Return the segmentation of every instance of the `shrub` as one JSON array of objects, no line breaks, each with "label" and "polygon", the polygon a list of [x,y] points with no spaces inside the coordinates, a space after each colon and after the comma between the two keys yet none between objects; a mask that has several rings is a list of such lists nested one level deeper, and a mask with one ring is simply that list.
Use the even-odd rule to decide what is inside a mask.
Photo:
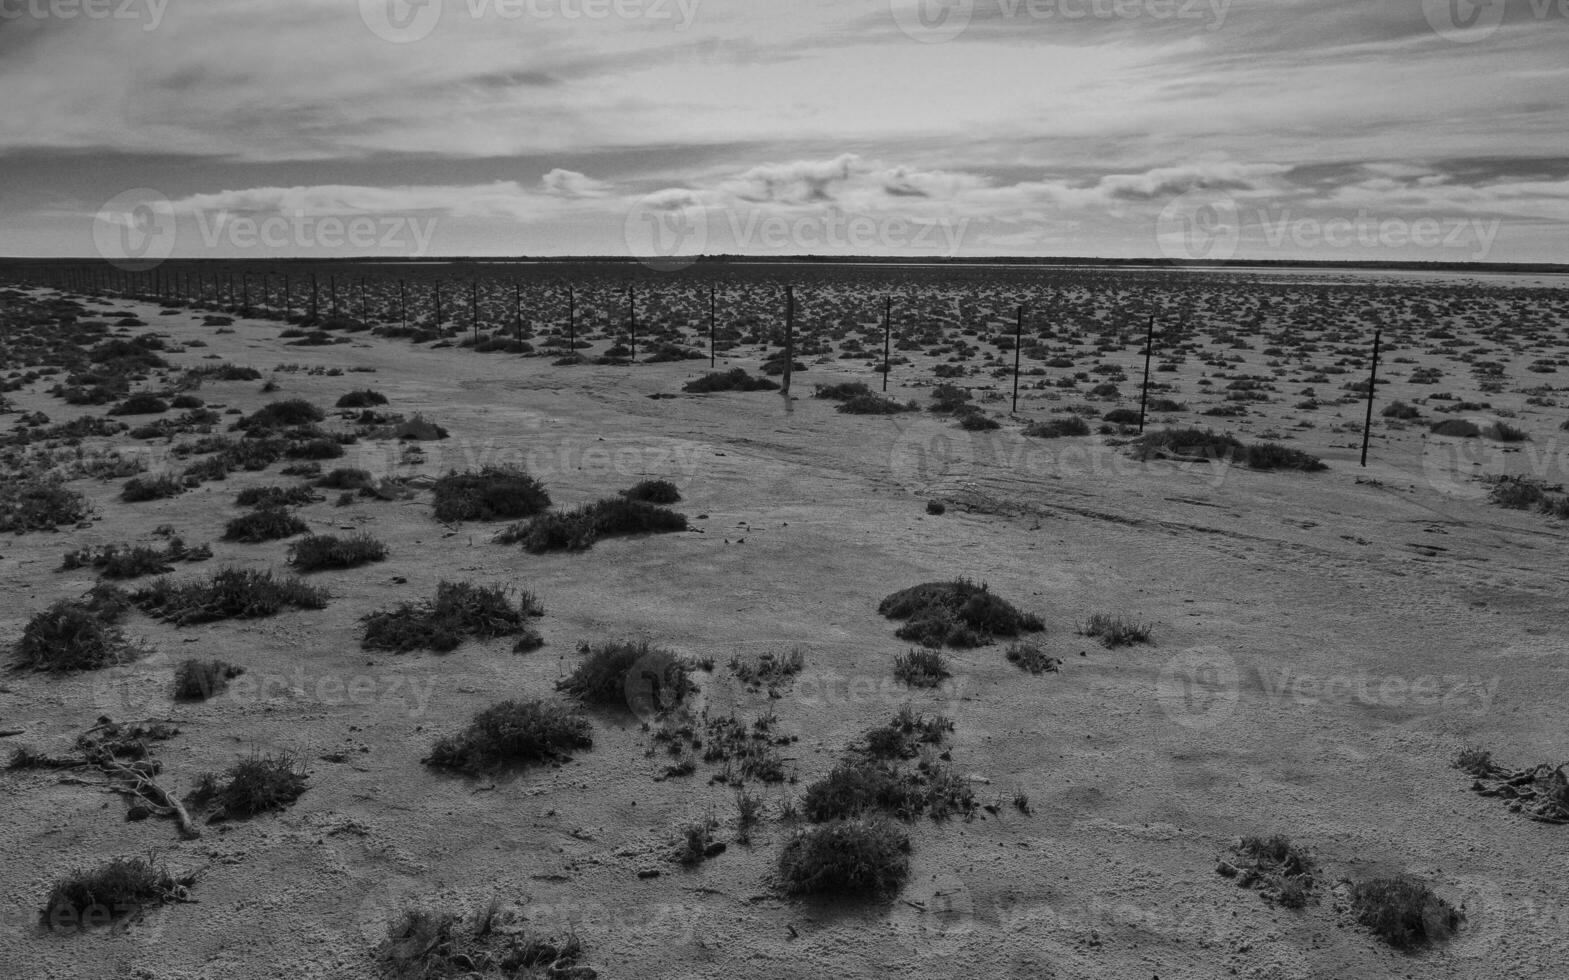
[{"label": "shrub", "polygon": [[932,500],[926,503],[925,510],[928,515],[939,516],[943,515],[946,511],[946,506],[942,501]]},{"label": "shrub", "polygon": [[359,468],[339,467],[318,478],[314,483],[318,487],[343,490],[369,490],[375,487],[376,481],[368,471]]},{"label": "shrub", "polygon": [[1091,615],[1086,622],[1078,626],[1078,634],[1085,636],[1098,638],[1105,647],[1110,648],[1148,642],[1152,631],[1148,625],[1124,620],[1120,617],[1107,614],[1096,613]]},{"label": "shrub", "polygon": [[962,647],[977,646],[994,636],[1013,637],[1022,632],[1039,632],[1045,627],[1034,614],[1022,613],[1009,603],[991,593],[985,584],[977,586],[963,578],[954,581],[927,583],[896,592],[884,598],[877,608],[880,615],[905,622],[896,632],[896,636],[929,647],[951,646]]},{"label": "shrub", "polygon": [[170,406],[160,397],[154,394],[145,392],[132,395],[109,409],[107,414],[114,415],[135,415],[160,414],[168,411]]},{"label": "shrub", "polygon": [[933,389],[931,395],[932,399],[931,412],[948,413],[959,410],[972,400],[972,396],[969,390],[955,385],[945,384],[940,384]]},{"label": "shrub", "polygon": [[681,498],[678,488],[672,483],[664,480],[645,480],[626,490],[621,491],[621,495],[631,500],[661,505],[679,502]]},{"label": "shrub", "polygon": [[529,617],[544,615],[532,592],[522,592],[515,607],[500,586],[480,587],[468,582],[441,581],[431,602],[403,603],[393,609],[374,612],[362,617],[364,629],[361,645],[366,649],[407,652],[418,648],[446,652],[458,647],[465,638],[487,639],[517,635],[525,631]]},{"label": "shrub", "polygon": [[73,872],[55,883],[40,914],[40,923],[51,930],[75,930],[110,922],[171,901],[183,900],[197,879],[195,875],[175,877],[162,865],[149,858],[136,857],[130,858],[118,857],[90,870]]},{"label": "shrub", "polygon": [[88,502],[81,494],[64,486],[63,482],[53,477],[31,476],[11,479],[0,477],[0,533],[18,533],[44,530],[51,531],[60,526],[77,524],[86,519],[91,512]]},{"label": "shrub", "polygon": [[288,553],[288,563],[298,570],[305,572],[326,569],[346,569],[384,560],[388,550],[383,543],[366,533],[360,533],[349,537],[312,534],[292,543]]},{"label": "shrub", "polygon": [[987,431],[999,429],[1001,425],[998,421],[986,415],[976,408],[975,410],[956,412],[959,427],[967,431]]},{"label": "shrub", "polygon": [[1530,440],[1529,434],[1523,430],[1501,421],[1495,421],[1482,430],[1482,435],[1489,439],[1504,442],[1517,442]]},{"label": "shrub", "polygon": [[512,526],[497,536],[496,541],[503,544],[520,543],[532,554],[559,550],[581,550],[589,548],[597,539],[638,534],[670,533],[686,530],[688,525],[685,515],[639,500],[617,497],[604,499],[571,511],[542,514],[525,523]]},{"label": "shrub", "polygon": [[823,385],[816,385],[813,397],[837,401],[846,401],[858,398],[873,398],[877,396],[864,382],[846,382],[837,384]]},{"label": "shrub", "polygon": [[497,926],[498,905],[494,902],[466,924],[454,913],[409,909],[388,927],[388,939],[375,951],[382,975],[390,980],[453,980],[510,977],[520,980],[592,980],[595,971],[577,965],[583,949],[576,935],[561,939],[503,933]]},{"label": "shrub", "polygon": [[785,892],[791,895],[825,895],[880,896],[896,892],[908,876],[909,837],[902,828],[884,818],[837,820],[799,831],[784,844],[778,860],[779,880]]},{"label": "shrub", "polygon": [[868,393],[864,395],[858,395],[843,401],[836,408],[839,413],[849,414],[886,415],[897,414],[907,411],[907,407],[897,402],[878,395]]},{"label": "shrub", "polygon": [[644,707],[630,702],[647,699],[649,706],[656,709],[668,709],[679,705],[694,688],[687,666],[671,652],[642,640],[607,642],[592,646],[586,643],[580,644],[578,651],[583,658],[569,676],[558,682],[557,689],[588,704],[602,707]]},{"label": "shrub", "polygon": [[234,428],[245,431],[285,428],[319,422],[325,420],[326,414],[322,409],[303,399],[288,399],[282,401],[272,402],[235,423]]},{"label": "shrub", "polygon": [[1312,864],[1305,854],[1286,837],[1277,835],[1266,838],[1255,836],[1244,837],[1232,849],[1231,860],[1220,860],[1216,871],[1227,877],[1235,877],[1239,887],[1258,889],[1266,900],[1290,908],[1300,908],[1306,905],[1315,884]]},{"label": "shrub", "polygon": [[174,697],[179,700],[194,701],[205,700],[221,692],[227,686],[227,681],[243,673],[243,668],[216,659],[204,661],[198,658],[187,658],[176,667]]},{"label": "shrub", "polygon": [[228,521],[223,536],[224,540],[252,543],[258,543],[290,537],[307,532],[309,527],[291,512],[280,507],[264,507]]},{"label": "shrub", "polygon": [[765,377],[751,377],[744,369],[737,367],[724,372],[711,372],[685,384],[682,390],[688,393],[705,393],[731,391],[756,391],[779,390],[780,384]]},{"label": "shrub", "polygon": [[1478,437],[1481,433],[1481,428],[1472,422],[1460,419],[1450,419],[1434,423],[1430,430],[1432,434],[1441,436],[1467,438]]},{"label": "shrub", "polygon": [[141,502],[172,497],[183,493],[186,488],[181,480],[173,475],[165,473],[157,476],[141,477],[133,477],[122,486],[121,499],[126,502]]},{"label": "shrub", "polygon": [[372,389],[356,389],[345,394],[336,401],[335,408],[366,408],[374,406],[389,404],[386,396]]},{"label": "shrub", "polygon": [[1062,416],[1031,424],[1023,430],[1023,434],[1031,437],[1050,438],[1086,436],[1090,434],[1089,424],[1077,416]]},{"label": "shrub", "polygon": [[550,506],[550,498],[541,484],[521,469],[512,467],[486,467],[478,472],[458,473],[454,471],[436,481],[434,488],[434,513],[437,520],[448,523],[469,520],[488,521],[528,517],[540,513]]},{"label": "shrub", "polygon": [[1138,425],[1141,419],[1140,411],[1129,408],[1118,408],[1107,412],[1101,417],[1104,421],[1120,425]]},{"label": "shrub", "polygon": [[592,731],[588,721],[560,702],[541,700],[522,701],[508,700],[497,704],[475,715],[464,731],[438,739],[424,763],[433,767],[471,773],[551,761],[567,756],[574,750],[592,748]]},{"label": "shrub", "polygon": [[913,687],[936,687],[951,676],[945,660],[936,649],[914,649],[895,658],[894,673],[896,678]]},{"label": "shrub", "polygon": [[145,546],[108,545],[101,548],[86,548],[64,554],[62,570],[72,570],[89,566],[95,568],[107,579],[128,579],[153,574],[164,574],[173,570],[173,563],[179,561],[195,562],[211,558],[211,549],[205,544],[190,549],[177,537],[171,540],[164,550]]},{"label": "shrub", "polygon": [[254,755],[231,766],[221,777],[210,773],[203,774],[187,800],[194,807],[209,812],[211,820],[245,818],[288,807],[305,792],[307,777],[303,765],[292,754],[283,753],[276,755]]},{"label": "shrub", "polygon": [[1407,950],[1429,943],[1449,938],[1458,928],[1464,916],[1425,885],[1405,876],[1358,882],[1352,889],[1352,903],[1359,921],[1387,943],[1398,949]]},{"label": "shrub", "polygon": [[156,580],[129,596],[131,602],[150,616],[182,626],[232,618],[241,619],[271,616],[287,608],[320,609],[325,607],[329,596],[325,590],[312,587],[297,578],[276,579],[271,572],[227,568],[214,573],[210,578],[175,584],[165,577]]},{"label": "shrub", "polygon": [[1533,509],[1542,507],[1548,498],[1544,488],[1540,483],[1527,479],[1503,477],[1492,484],[1489,494],[1491,501],[1500,506],[1511,509]]},{"label": "shrub", "polygon": [[1412,420],[1420,417],[1420,411],[1416,407],[1397,400],[1386,406],[1381,412],[1381,417],[1401,420]]},{"label": "shrub", "polygon": [[115,624],[123,610],[117,603],[103,604],[89,600],[61,600],[30,618],[14,648],[14,655],[20,668],[56,673],[71,673],[102,668],[132,661],[145,651],[131,642]]},{"label": "shrub", "polygon": [[312,492],[308,487],[295,485],[287,488],[275,486],[249,487],[237,493],[235,502],[237,506],[262,509],[274,509],[292,506],[299,506],[319,501],[320,497]]},{"label": "shrub", "polygon": [[1006,649],[1005,654],[1007,661],[1022,669],[1036,675],[1048,672],[1059,672],[1062,663],[1060,659],[1047,655],[1038,645],[1031,643],[1013,643]]}]

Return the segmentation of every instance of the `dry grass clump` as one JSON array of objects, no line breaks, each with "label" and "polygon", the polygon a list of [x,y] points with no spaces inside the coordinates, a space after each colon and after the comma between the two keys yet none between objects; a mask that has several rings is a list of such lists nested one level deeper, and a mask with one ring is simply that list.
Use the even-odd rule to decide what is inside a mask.
[{"label": "dry grass clump", "polygon": [[51,531],[61,526],[79,524],[91,514],[91,507],[81,494],[68,488],[56,477],[34,473],[22,473],[0,477],[0,533],[20,533],[32,531]]},{"label": "dry grass clump", "polygon": [[913,687],[932,688],[940,686],[943,681],[952,676],[946,661],[938,650],[917,648],[896,657],[894,667],[894,676],[901,681]]},{"label": "dry grass clump", "polygon": [[1019,668],[1033,674],[1038,675],[1049,672],[1058,672],[1062,664],[1061,659],[1046,654],[1039,645],[1027,642],[1018,642],[1010,645],[1005,652],[1006,659]]},{"label": "dry grass clump", "polygon": [[777,867],[780,884],[786,893],[793,896],[882,896],[897,892],[907,878],[910,841],[904,829],[886,818],[875,817],[834,820],[796,832],[782,848]]},{"label": "dry grass clump", "polygon": [[1405,875],[1356,883],[1352,890],[1352,902],[1359,922],[1388,944],[1400,950],[1409,950],[1447,939],[1457,931],[1465,916],[1423,884]]},{"label": "dry grass clump", "polygon": [[326,414],[322,409],[303,399],[288,399],[270,403],[235,423],[233,429],[250,432],[310,425],[325,420]]},{"label": "dry grass clump", "polygon": [[1077,632],[1081,635],[1099,639],[1103,646],[1112,649],[1123,646],[1150,642],[1151,630],[1150,625],[1128,620],[1116,615],[1097,613],[1090,616],[1086,622],[1078,625]]},{"label": "dry grass clump", "polygon": [[362,532],[348,537],[340,537],[332,535],[311,534],[290,544],[287,562],[298,571],[307,572],[328,569],[347,569],[385,560],[387,553],[386,545],[367,533]]},{"label": "dry grass clump", "polygon": [[1267,838],[1255,836],[1243,837],[1232,849],[1230,857],[1219,860],[1216,870],[1223,876],[1235,879],[1239,887],[1257,889],[1267,901],[1289,908],[1301,908],[1307,904],[1316,885],[1312,861],[1285,836],[1276,835]]},{"label": "dry grass clump", "polygon": [[311,587],[298,578],[276,578],[271,572],[226,568],[215,572],[210,578],[176,583],[167,578],[160,578],[131,594],[129,600],[144,612],[156,618],[181,626],[228,619],[244,619],[271,616],[287,608],[322,609],[328,602],[327,590]]},{"label": "dry grass clump", "polygon": [[128,639],[116,624],[125,608],[117,602],[97,602],[90,595],[87,599],[59,600],[29,620],[12,651],[18,668],[53,673],[72,673],[97,669],[133,661],[146,652],[144,648]]},{"label": "dry grass clump", "polygon": [[615,496],[570,511],[545,513],[506,529],[494,539],[498,544],[520,543],[527,551],[537,554],[563,550],[586,550],[601,538],[642,534],[672,533],[687,530],[688,522],[684,515],[645,501]]},{"label": "dry grass clump", "polygon": [[305,792],[307,777],[303,764],[292,754],[286,752],[275,755],[254,755],[238,762],[221,775],[206,773],[199,777],[195,788],[187,797],[186,802],[193,808],[207,813],[210,821],[249,818],[266,812],[285,809]]},{"label": "dry grass clump", "polygon": [[1052,418],[1027,425],[1023,431],[1024,436],[1040,438],[1054,438],[1086,436],[1090,434],[1090,427],[1084,419],[1071,415]]},{"label": "dry grass clump", "polygon": [[210,546],[204,544],[191,548],[186,546],[181,538],[173,537],[163,549],[141,545],[136,546],[113,544],[100,547],[88,547],[65,553],[62,560],[61,570],[72,570],[88,567],[94,568],[106,579],[128,579],[171,572],[175,562],[200,562],[212,557]]},{"label": "dry grass clump", "polygon": [[40,924],[51,930],[79,930],[108,924],[166,903],[188,900],[188,891],[197,881],[197,874],[173,876],[162,863],[151,857],[116,857],[93,869],[73,871],[53,885],[40,914]]},{"label": "dry grass clump", "polygon": [[487,639],[524,634],[529,631],[528,618],[543,615],[543,609],[532,592],[523,591],[515,605],[501,586],[477,586],[470,582],[441,581],[431,602],[400,603],[396,608],[374,612],[362,617],[364,628],[361,644],[364,649],[403,652],[419,649],[447,652],[459,646],[466,638]]},{"label": "dry grass clump", "polygon": [[1328,469],[1321,460],[1299,450],[1268,442],[1245,444],[1233,436],[1195,428],[1168,428],[1146,433],[1131,443],[1133,457],[1140,460],[1165,457],[1207,461],[1226,460],[1258,470],[1286,469],[1312,472]]},{"label": "dry grass clump", "polygon": [[356,408],[365,408],[389,404],[386,395],[372,389],[367,388],[353,390],[339,397],[334,406],[341,409]]},{"label": "dry grass clump", "polygon": [[989,591],[985,584],[977,585],[963,578],[948,582],[925,583],[890,594],[879,603],[878,612],[888,618],[906,621],[896,632],[896,636],[933,649],[943,646],[972,647],[988,642],[994,637],[1014,637],[1023,632],[1039,632],[1045,628],[1039,617],[1021,611]]},{"label": "dry grass clump", "polygon": [[126,502],[141,502],[177,496],[185,491],[186,487],[180,479],[172,474],[165,473],[154,476],[142,476],[130,478],[122,487],[120,498]]},{"label": "dry grass clump", "polygon": [[451,473],[438,479],[433,488],[435,518],[442,522],[489,521],[529,517],[540,513],[550,506],[550,498],[541,483],[520,468],[488,466],[477,472]]},{"label": "dry grass clump", "polygon": [[292,512],[280,507],[264,507],[230,520],[226,525],[222,539],[247,543],[259,543],[291,537],[308,531],[309,527]]},{"label": "dry grass clump", "polygon": [[468,921],[453,912],[408,908],[389,926],[387,939],[377,948],[375,956],[382,975],[390,980],[472,980],[476,978],[509,978],[513,980],[591,980],[597,974],[591,968],[578,966],[584,950],[576,936],[543,938],[515,932],[499,913],[499,904],[494,901]]},{"label": "dry grass clump", "polygon": [[205,660],[197,658],[188,658],[180,663],[175,670],[174,699],[185,701],[203,701],[216,695],[226,687],[229,680],[244,673],[244,668],[217,659]]},{"label": "dry grass clump", "polygon": [[765,377],[752,377],[743,369],[738,367],[722,372],[711,372],[683,385],[682,392],[693,393],[706,393],[732,391],[764,391],[779,390],[780,384]]},{"label": "dry grass clump", "polygon": [[461,732],[438,739],[424,763],[433,767],[466,773],[477,773],[568,758],[573,750],[592,748],[592,730],[589,722],[566,704],[551,700],[536,699],[527,701],[507,700],[479,712]]},{"label": "dry grass clump", "polygon": [[667,710],[678,706],[694,688],[687,665],[671,651],[651,645],[647,640],[606,642],[595,645],[580,643],[578,650],[583,658],[569,676],[558,682],[557,689],[587,704],[604,707],[650,708],[654,710]]},{"label": "dry grass clump", "polygon": [[237,493],[235,502],[236,506],[261,509],[269,509],[304,505],[319,501],[323,499],[306,486],[295,485],[288,487],[269,486],[249,487]]},{"label": "dry grass clump", "polygon": [[643,480],[629,489],[621,491],[621,496],[630,500],[659,505],[673,504],[682,500],[681,495],[677,487],[668,480]]}]

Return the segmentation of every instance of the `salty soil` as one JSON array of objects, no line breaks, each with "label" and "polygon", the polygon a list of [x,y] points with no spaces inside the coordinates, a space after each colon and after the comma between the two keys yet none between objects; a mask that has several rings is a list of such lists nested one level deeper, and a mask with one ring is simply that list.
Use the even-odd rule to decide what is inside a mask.
[{"label": "salty soil", "polygon": [[[1197,359],[1156,375],[1190,411],[1155,418],[1235,432],[1250,441],[1298,416],[1316,420],[1289,442],[1330,464],[1317,474],[1127,458],[1115,435],[1030,440],[1005,413],[1001,430],[968,432],[932,412],[854,417],[811,395],[812,383],[882,380],[864,365],[813,361],[788,403],[773,392],[673,396],[707,361],[579,367],[354,335],[346,344],[288,347],[276,323],[237,322],[229,333],[145,303],[93,299],[89,308],[132,311],[182,351],[166,355],[181,368],[225,361],[255,367],[278,383],[208,381],[196,394],[246,414],[283,397],[331,407],[340,395],[367,386],[388,396],[386,411],[423,414],[452,433],[409,463],[397,442],[363,440],[327,462],[413,480],[409,499],[325,499],[297,509],[312,533],[369,532],[388,546],[385,562],[309,575],[332,594],[327,608],[178,628],[133,612],[123,622],[154,651],[132,665],[70,676],[14,673],[0,679],[1,744],[61,754],[100,717],[173,719],[181,733],[157,745],[162,781],[179,793],[252,753],[293,752],[308,763],[308,789],[286,811],[210,826],[184,841],[170,820],[125,821],[125,802],[82,771],[0,771],[0,974],[42,978],[375,977],[374,949],[408,899],[473,910],[497,896],[543,934],[575,933],[599,976],[1313,978],[1553,976],[1564,971],[1566,828],[1528,820],[1473,792],[1451,758],[1474,743],[1521,764],[1564,761],[1565,526],[1542,515],[1492,506],[1474,472],[1526,469],[1553,481],[1562,409],[1525,405],[1529,352],[1509,357],[1502,392],[1454,379],[1445,390],[1507,410],[1533,437],[1518,455],[1440,439],[1378,417],[1370,465],[1357,467],[1359,403],[1293,411],[1297,383],[1244,419],[1207,418]],[[422,766],[433,742],[498,700],[547,696],[578,661],[578,642],[644,637],[715,669],[694,674],[710,715],[776,713],[794,783],[760,785],[765,815],[741,843],[734,793],[707,763],[675,778],[636,715],[592,711],[593,747],[563,764],[473,780]],[[819,903],[787,899],[769,879],[792,826],[781,815],[861,734],[908,703],[951,718],[950,757],[986,806],[969,819],[911,823],[910,880],[893,900]],[[93,586],[93,568],[58,571],[65,551],[118,542],[154,543],[163,523],[215,557],[174,571],[182,579],[229,566],[283,571],[288,541],[223,541],[239,489],[292,483],[275,465],[156,501],[121,503],[120,482],[73,481],[97,508],[90,527],[14,536],[0,544],[6,640],[48,604]],[[534,555],[490,540],[507,522],[443,525],[432,518],[428,477],[505,462],[527,466],[560,508],[593,502],[648,478],[674,482],[689,532],[602,540],[588,550]],[[944,652],[953,677],[937,689],[910,689],[893,678],[894,657],[908,650],[876,604],[898,588],[964,575],[1045,621],[1034,640],[1063,667],[1035,676],[1007,662],[1004,643]],[[367,652],[359,646],[361,615],[432,596],[443,579],[529,590],[541,601],[543,648],[517,654],[509,640],[469,641],[448,654]],[[121,928],[49,933],[37,921],[51,884],[69,871],[152,850],[177,874],[200,870],[190,901],[162,906]],[[1408,955],[1385,948],[1348,911],[1349,882],[1410,873],[1466,913],[1455,939]],[[1274,906],[1214,870],[1239,836],[1285,834],[1323,870],[1315,899],[1298,911]],[[174,666],[190,656],[244,666],[225,692],[198,704],[173,699]],[[737,681],[728,660],[803,649],[806,667],[770,694]],[[683,826],[712,814],[725,852],[689,868],[669,858]],[[1097,612],[1152,625],[1152,642],[1108,649],[1075,628]],[[894,371],[889,396],[927,402],[937,359],[917,352]],[[1379,403],[1428,395],[1405,375],[1449,360],[1409,343]],[[19,410],[62,420],[103,410],[65,406],[36,385],[7,395]],[[1135,379],[1102,408],[1137,406],[1138,342],[1105,353]],[[1044,419],[1057,391],[1025,386],[1019,416]],[[994,414],[1007,379],[961,379]],[[735,347],[717,365],[758,370],[761,348]],[[164,452],[121,436],[87,442]],[[345,372],[275,371],[286,363]]]}]

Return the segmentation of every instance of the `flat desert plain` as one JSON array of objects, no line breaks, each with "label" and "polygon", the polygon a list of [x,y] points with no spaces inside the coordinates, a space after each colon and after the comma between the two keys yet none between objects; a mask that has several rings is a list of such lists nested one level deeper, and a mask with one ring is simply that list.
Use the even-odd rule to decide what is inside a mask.
[{"label": "flat desert plain", "polygon": [[[1149,288],[1165,302],[1155,368],[1149,431],[1192,425],[1303,450],[1328,468],[1257,470],[1235,461],[1132,455],[1137,433],[1104,413],[1138,407],[1143,320],[1036,334],[1012,410],[1011,301],[898,347],[887,395],[916,411],[846,414],[814,387],[860,381],[881,395],[879,303],[835,337],[803,288],[792,391],[682,393],[709,365],[700,317],[664,332],[704,359],[557,367],[550,359],[346,332],[321,345],[297,346],[275,319],[208,326],[205,310],[120,297],[74,296],[110,338],[157,334],[166,362],[131,388],[166,393],[204,364],[255,367],[261,378],[183,387],[221,416],[210,435],[280,399],[322,406],[327,430],[352,431],[360,411],[332,407],[348,391],[370,387],[388,399],[376,412],[425,417],[449,434],[417,445],[363,436],[321,466],[364,468],[399,493],[319,497],[292,509],[314,534],[368,533],[386,545],[385,561],[303,576],[330,595],[324,607],[178,626],[130,609],[120,624],[144,649],[133,661],[79,673],[15,669],[0,678],[0,747],[66,760],[98,721],[169,721],[179,733],[149,744],[156,784],[178,799],[244,760],[289,754],[306,774],[296,800],[250,817],[211,822],[193,807],[194,837],[164,813],[129,821],[124,785],[94,765],[17,765],[0,772],[0,974],[42,978],[359,978],[385,975],[388,931],[412,905],[473,915],[496,902],[507,929],[580,941],[581,957],[542,976],[665,977],[1460,978],[1563,976],[1569,924],[1568,830],[1476,792],[1456,756],[1479,747],[1512,771],[1565,761],[1566,525],[1551,513],[1499,506],[1482,475],[1524,475],[1557,494],[1569,398],[1562,292],[1429,279],[1339,280],[1336,293],[1386,313],[1369,462],[1358,466],[1372,323],[1331,323],[1316,274],[1245,277],[1192,273],[1178,290],[1107,272],[1105,302]],[[781,849],[809,827],[803,795],[904,707],[953,726],[917,762],[943,765],[970,793],[954,812],[891,820],[908,837],[907,874],[895,891],[863,897],[792,896],[779,880]],[[288,573],[289,540],[225,541],[245,487],[308,485],[282,461],[139,503],[121,500],[122,478],[67,477],[93,508],[82,524],[7,536],[0,545],[4,640],[17,643],[35,615],[99,582],[92,566],[61,570],[65,552],[118,543],[164,547],[169,530],[214,554],[170,573],[179,582],[231,567]],[[464,775],[423,764],[434,744],[498,701],[556,698],[591,644],[645,640],[688,663],[693,691],[663,714],[664,697],[582,708],[593,742],[558,759]],[[437,521],[431,502],[435,479],[488,466],[523,466],[565,510],[653,479],[674,483],[688,528],[541,553],[492,540],[512,521]],[[916,648],[877,607],[898,589],[962,578],[985,586],[1045,627],[1022,637],[941,650],[948,677],[926,688],[895,677],[895,661]],[[469,638],[448,652],[365,650],[362,616],[431,597],[445,581],[535,595],[542,647],[518,653],[511,639]],[[192,883],[178,897],[94,928],[47,928],[39,914],[57,881],[115,858],[149,855]],[[1356,884],[1406,875],[1464,914],[1453,934],[1396,950],[1358,920]],[[672,716],[765,726],[785,778],[747,780],[699,751],[672,766]],[[1239,839],[1277,834],[1312,864],[1297,902],[1228,876]],[[87,457],[115,449],[156,476],[194,463],[173,453],[199,430],[145,440],[123,432],[79,440]],[[70,405],[10,364],[8,434],[31,412],[57,423],[104,413],[106,405]],[[174,699],[175,666],[193,656],[245,669],[205,701]],[[1433,435],[1445,418],[1520,428],[1518,441]],[[1111,646],[1084,632],[1096,614],[1147,628],[1145,641]],[[723,349],[714,369],[758,372],[779,341]],[[736,670],[800,650],[801,670],[758,686]],[[1025,436],[1032,421],[1086,417],[1089,436]],[[965,389],[980,412],[930,412],[939,382]],[[1020,640],[1057,667],[1033,674],[1005,655]],[[694,824],[710,855],[679,859]],[[617,339],[602,328],[583,330],[592,355]],[[840,358],[846,334],[875,358]],[[761,810],[742,821],[737,784]],[[960,426],[973,413],[1000,427]],[[1416,417],[1384,416],[1398,400]],[[57,295],[31,286],[28,305]]]}]

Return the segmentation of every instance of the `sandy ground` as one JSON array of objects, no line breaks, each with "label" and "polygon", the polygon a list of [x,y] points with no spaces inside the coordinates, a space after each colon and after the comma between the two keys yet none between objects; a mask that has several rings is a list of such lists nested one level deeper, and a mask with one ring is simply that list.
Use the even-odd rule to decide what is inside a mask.
[{"label": "sandy ground", "polygon": [[[850,417],[811,397],[730,394],[658,400],[707,363],[551,369],[547,361],[361,339],[325,349],[284,347],[273,323],[218,336],[195,317],[117,301],[175,340],[205,340],[172,360],[375,368],[375,374],[278,374],[285,395],[328,405],[350,387],[375,386],[398,412],[422,411],[452,431],[419,471],[521,461],[566,505],[597,499],[649,476],[677,482],[694,532],[600,543],[587,553],[538,557],[490,543],[493,525],[446,528],[431,519],[429,499],[304,507],[313,529],[368,528],[391,547],[387,563],[314,577],[335,595],[327,610],[178,630],[134,615],[129,628],[158,651],[135,665],[90,675],[4,677],[0,726],[27,731],[6,741],[61,751],[99,715],[177,718],[183,733],[160,748],[166,776],[178,789],[250,751],[298,750],[310,761],[310,788],[293,808],[181,841],[168,821],[124,822],[121,798],[46,772],[0,773],[0,975],[33,978],[354,978],[374,975],[369,953],[400,902],[438,895],[472,908],[497,893],[544,931],[576,931],[600,976],[1215,978],[1547,977],[1562,971],[1569,916],[1564,828],[1532,823],[1473,793],[1448,761],[1459,747],[1479,742],[1513,765],[1569,758],[1562,716],[1566,529],[1537,515],[1493,508],[1469,480],[1471,453],[1380,422],[1374,462],[1360,470],[1352,436],[1316,429],[1292,443],[1322,454],[1332,469],[1311,475],[1129,461],[1100,437],[1042,442],[1017,431],[967,434],[932,416]],[[679,825],[711,808],[734,838],[733,792],[698,775],[665,782],[635,719],[595,716],[595,748],[558,769],[533,769],[493,782],[448,778],[418,764],[433,739],[502,697],[546,695],[574,661],[577,642],[642,635],[720,666],[703,680],[710,705],[762,712],[769,700],[741,692],[723,665],[733,655],[806,647],[807,671],[773,704],[801,782],[768,790],[770,813],[829,767],[847,742],[909,700],[955,719],[954,762],[1000,810],[969,822],[915,823],[911,883],[891,904],[840,906],[786,901],[767,882],[786,828],[775,822],[692,871],[665,860]],[[218,541],[240,486],[284,482],[273,467],[159,502],[120,505],[115,484],[83,483],[104,517],[89,530],[19,536],[0,545],[7,636],[52,600],[87,589],[92,575],[55,571],[67,546],[144,539],[168,521],[191,542],[212,540],[216,560],[177,572],[189,576],[227,564],[282,568],[284,547]],[[1007,664],[998,645],[950,653],[955,678],[939,692],[910,692],[890,676],[901,643],[875,604],[895,588],[965,574],[1042,616],[1063,672],[1034,678]],[[357,617],[459,577],[531,588],[543,599],[545,648],[520,656],[504,643],[468,643],[451,654],[369,655],[358,647]],[[49,884],[68,869],[148,850],[203,874],[192,903],[163,907],[127,930],[52,936],[34,921]],[[1351,920],[1340,882],[1396,871],[1423,877],[1469,916],[1453,942],[1411,957],[1389,951]],[[1306,911],[1278,910],[1214,873],[1215,859],[1237,835],[1285,832],[1321,862],[1328,884]],[[171,702],[171,664],[194,654],[246,665],[245,683],[200,706]],[[1110,651],[1075,633],[1075,622],[1099,610],[1152,622],[1155,644]],[[270,399],[249,382],[207,384],[203,398],[249,411]],[[342,464],[407,473],[387,445],[352,446]],[[868,377],[829,363],[795,384]],[[20,393],[19,406],[69,417],[54,398]],[[889,393],[925,399],[906,383],[929,372],[901,369]],[[1025,391],[1020,414],[1044,415],[1044,393]],[[1010,806],[1016,787],[1029,792],[1032,816]],[[1192,398],[1194,362],[1176,380]],[[1543,422],[1533,452],[1552,442]]]}]

